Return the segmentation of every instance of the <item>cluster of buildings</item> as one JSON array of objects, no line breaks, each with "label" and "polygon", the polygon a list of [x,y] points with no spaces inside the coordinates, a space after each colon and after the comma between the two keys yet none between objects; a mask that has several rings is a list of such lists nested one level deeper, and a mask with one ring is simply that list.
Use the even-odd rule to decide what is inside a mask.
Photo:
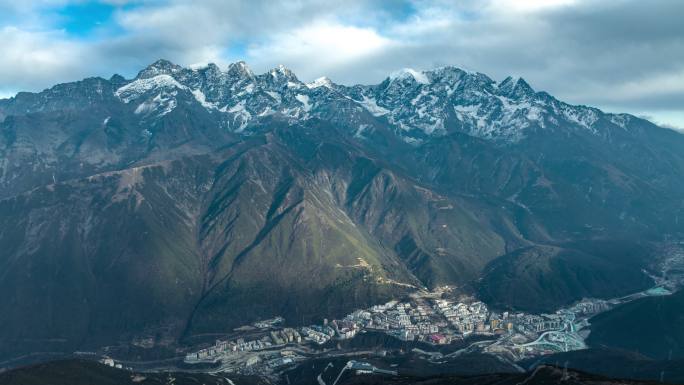
[{"label": "cluster of buildings", "polygon": [[307,337],[306,338],[314,342],[319,345],[321,345],[329,341],[334,337],[335,333],[334,329],[327,325],[319,326],[321,325],[314,325],[307,327],[303,327],[300,332]]},{"label": "cluster of buildings", "polygon": [[583,300],[572,306],[568,310],[578,315],[591,315],[600,313],[608,310],[612,307],[608,301],[597,299],[583,299]]},{"label": "cluster of buildings", "polygon": [[[255,328],[270,330],[260,338],[247,341],[241,338],[234,341],[219,340],[212,346],[186,355],[186,362],[215,361],[226,353],[237,352],[250,352],[281,347],[291,344],[308,344],[322,345],[332,340],[342,340],[354,338],[361,331],[380,331],[406,341],[419,341],[437,345],[448,344],[457,339],[462,339],[472,335],[500,335],[520,332],[529,336],[549,330],[560,330],[566,327],[566,320],[562,314],[550,314],[537,315],[521,313],[510,314],[506,312],[500,313],[490,312],[486,304],[480,301],[460,302],[444,299],[433,299],[429,301],[421,298],[416,298],[406,302],[393,301],[367,309],[357,310],[340,320],[324,321],[322,325],[311,325],[296,329],[278,327],[284,320],[280,317],[254,323]],[[587,301],[576,305],[580,311],[591,311],[601,305]]]},{"label": "cluster of buildings", "polygon": [[302,343],[302,337],[300,333],[296,330],[291,328],[285,328],[281,330],[274,330],[270,332],[270,337],[273,344],[278,345],[284,345],[290,343]]},{"label": "cluster of buildings", "polygon": [[529,335],[535,335],[546,331],[557,330],[562,330],[569,327],[566,321],[568,321],[564,315],[560,313],[552,314],[545,314],[539,315],[520,313],[507,316],[516,327],[517,331]]},{"label": "cluster of buildings", "polygon": [[408,301],[392,301],[365,309],[357,310],[339,320],[324,320],[322,324],[293,328],[282,328],[284,318],[280,317],[254,323],[252,327],[261,330],[250,334],[259,336],[246,341],[242,338],[231,341],[219,340],[212,346],[186,355],[186,362],[231,362],[245,370],[264,370],[291,364],[296,361],[295,357],[277,355],[289,349],[294,349],[308,354],[317,352],[313,347],[329,342],[354,338],[359,333],[370,331],[379,331],[406,341],[418,341],[441,346],[474,335],[499,336],[491,351],[511,351],[523,349],[543,351],[549,344],[530,345],[528,341],[533,341],[547,333],[547,338],[562,338],[564,333],[574,333],[574,322],[579,318],[584,318],[608,309],[610,303],[599,300],[584,300],[567,309],[560,310],[553,314],[538,314],[499,312],[490,311],[485,303],[472,299],[451,300],[433,296],[414,296]]},{"label": "cluster of buildings", "polygon": [[378,306],[371,308],[372,316],[372,323],[365,328],[369,329],[380,330],[406,341],[411,341],[416,340],[439,344],[445,344],[450,342],[450,338],[438,332],[447,326],[447,323],[437,315],[433,308],[423,301],[417,302],[405,302],[401,303],[393,301],[382,306]]},{"label": "cluster of buildings", "polygon": [[217,340],[213,346],[186,354],[185,361],[190,363],[200,361],[215,361],[226,353],[247,352],[258,351],[291,343],[302,343],[302,336],[297,330],[290,328],[283,328],[285,329],[273,330],[267,335],[262,336],[261,338],[247,341],[243,338],[239,338],[233,341],[221,340]]},{"label": "cluster of buildings", "polygon": [[291,350],[284,349],[282,350],[266,350],[258,352],[249,352],[240,354],[232,353],[228,353],[222,357],[222,364],[221,371],[233,373],[239,373],[247,375],[258,375],[262,376],[272,374],[281,368],[303,361],[305,357],[299,355]]},{"label": "cluster of buildings", "polygon": [[508,324],[493,313],[490,318],[490,313],[487,307],[483,302],[477,301],[468,304],[460,302],[454,303],[448,300],[435,300],[435,306],[436,310],[445,317],[449,323],[462,337],[466,337],[474,333],[490,333],[496,330],[504,331]]},{"label": "cluster of buildings", "polygon": [[532,314],[520,312],[491,312],[485,303],[475,300],[454,301],[449,299],[433,298],[429,300],[415,296],[411,301],[403,302],[393,301],[367,309],[355,311],[342,319],[302,328],[302,333],[309,340],[322,344],[332,339],[342,340],[354,337],[357,333],[365,331],[380,331],[407,341],[420,341],[437,345],[448,344],[455,340],[466,338],[472,335],[507,336],[519,333],[529,338],[535,338],[546,331],[570,331],[575,320],[579,317],[586,317],[606,310],[610,307],[607,301],[592,299],[585,299],[569,308],[560,310],[552,314]]}]

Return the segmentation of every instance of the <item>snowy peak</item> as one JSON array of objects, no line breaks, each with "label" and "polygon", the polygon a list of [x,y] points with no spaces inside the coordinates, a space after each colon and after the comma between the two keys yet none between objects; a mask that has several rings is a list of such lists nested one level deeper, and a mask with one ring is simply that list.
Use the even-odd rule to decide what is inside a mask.
[{"label": "snowy peak", "polygon": [[160,75],[171,75],[181,71],[184,68],[164,59],[160,59],[155,62],[147,67],[143,70],[139,72],[136,78],[141,79],[154,77]]},{"label": "snowy peak", "polygon": [[323,76],[318,78],[311,82],[306,84],[306,85],[309,89],[313,89],[321,87],[332,88],[333,88],[334,84],[328,77]]},{"label": "snowy peak", "polygon": [[535,94],[535,92],[532,88],[523,78],[519,77],[512,77],[510,76],[505,79],[498,85],[498,89],[501,94],[508,97],[519,98],[529,97]]},{"label": "snowy peak", "polygon": [[424,72],[429,78],[432,82],[441,82],[456,83],[464,77],[468,75],[468,72],[456,67],[450,66],[445,67],[441,67]]},{"label": "snowy peak", "polygon": [[409,68],[403,68],[403,69],[393,72],[389,75],[389,79],[390,83],[397,81],[414,81],[421,84],[429,84],[430,82],[429,78],[425,74],[424,72],[417,71],[413,69]]},{"label": "snowy peak", "polygon": [[254,74],[253,72],[244,61],[237,61],[239,62],[231,63],[228,67],[226,72],[229,76],[233,77],[246,78],[253,78]]},{"label": "snowy peak", "polygon": [[280,80],[284,79],[290,81],[298,81],[297,77],[292,71],[280,63],[278,66],[270,70],[269,73],[275,80]]},{"label": "snowy peak", "polygon": [[195,71],[200,73],[209,74],[207,75],[212,76],[216,77],[219,76],[222,72],[220,68],[214,63],[209,63],[205,65],[195,68],[192,69]]},{"label": "snowy peak", "polygon": [[174,89],[184,89],[186,88],[177,81],[171,76],[166,74],[159,74],[152,77],[139,78],[117,89],[114,94],[124,102],[128,103],[151,91],[159,91],[157,90],[171,91]]},{"label": "snowy peak", "polygon": [[355,130],[360,126],[385,125],[403,140],[412,143],[420,143],[431,137],[445,135],[451,132],[460,132],[480,138],[505,142],[517,142],[536,132],[579,130],[597,134],[601,125],[608,124],[624,128],[626,119],[618,119],[591,108],[563,103],[543,92],[537,92],[521,77],[509,77],[498,83],[484,74],[449,66],[423,71],[407,68],[391,73],[381,84],[347,86],[335,84],[325,76],[306,84],[302,83],[290,69],[280,65],[263,74],[255,75],[245,62],[231,63],[224,72],[214,64],[188,70],[165,60],[159,60],[146,68],[132,81],[118,79],[114,96],[146,116],[160,116],[171,111],[177,106],[185,106],[193,100],[215,117],[221,126],[240,133],[259,122],[261,118],[274,115],[293,121],[315,118],[331,120]]}]

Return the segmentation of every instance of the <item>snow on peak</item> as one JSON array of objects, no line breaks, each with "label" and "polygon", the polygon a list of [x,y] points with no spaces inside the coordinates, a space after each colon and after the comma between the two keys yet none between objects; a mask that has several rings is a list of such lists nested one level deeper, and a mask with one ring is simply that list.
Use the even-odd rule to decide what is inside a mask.
[{"label": "snow on peak", "polygon": [[243,61],[237,61],[239,62],[232,63],[229,65],[227,73],[232,74],[238,74],[244,76],[250,77],[254,77],[254,74],[247,64]]},{"label": "snow on peak", "polygon": [[512,77],[510,76],[505,79],[496,85],[500,93],[507,96],[517,97],[532,96],[535,92],[523,78],[519,77]]},{"label": "snow on peak", "polygon": [[333,83],[330,79],[324,76],[318,78],[311,82],[306,84],[307,88],[314,89],[320,87],[332,88]]},{"label": "snow on peak", "polygon": [[409,68],[405,68],[391,73],[389,77],[390,81],[407,79],[408,78],[412,78],[417,82],[423,84],[429,84],[430,81],[424,72],[419,71]]},{"label": "snow on peak", "polygon": [[171,76],[166,74],[162,74],[153,77],[137,79],[121,87],[115,91],[114,95],[120,99],[125,103],[127,103],[154,89],[171,89],[175,88],[182,89],[186,89],[186,87],[182,85]]},{"label": "snow on peak", "polygon": [[148,78],[157,76],[163,74],[172,74],[180,71],[184,68],[167,60],[160,59],[150,65],[143,70],[138,73],[137,78]]},{"label": "snow on peak", "polygon": [[[573,106],[557,101],[548,94],[535,92],[521,77],[512,77],[496,82],[482,73],[467,71],[454,67],[445,67],[424,71],[407,68],[391,73],[386,81],[379,85],[363,86],[336,85],[326,76],[305,84],[299,81],[292,71],[280,65],[256,77],[243,61],[230,64],[226,72],[221,72],[214,76],[205,76],[204,70],[187,70],[161,60],[143,71],[145,76],[139,77],[116,90],[114,95],[125,103],[136,101],[135,112],[147,116],[159,116],[171,111],[189,96],[213,114],[228,122],[238,132],[246,129],[249,122],[262,116],[280,114],[297,118],[324,117],[337,102],[355,102],[354,111],[364,109],[374,116],[393,126],[402,138],[418,135],[436,136],[447,132],[447,127],[455,127],[473,136],[514,142],[537,130],[561,127],[583,128],[595,133],[597,120],[603,116],[600,111],[580,106]],[[609,121],[621,127],[626,127],[629,119],[614,114]],[[316,92],[319,87],[332,88],[335,92]],[[346,114],[348,110],[344,109],[338,113]]]},{"label": "snow on peak", "polygon": [[273,69],[269,72],[274,79],[278,79],[279,75],[283,75],[286,79],[296,79],[296,77],[294,73],[289,69],[280,63],[276,68]]},{"label": "snow on peak", "polygon": [[195,99],[206,109],[217,109],[216,104],[208,102],[206,97],[202,91],[198,89],[192,90],[181,84],[171,76],[166,74],[162,74],[149,78],[143,78],[135,80],[121,87],[114,92],[115,96],[125,103],[129,103],[137,99],[151,91],[158,91],[157,95],[153,98],[145,101],[136,108],[136,114],[147,113],[158,108],[163,105],[166,112],[159,115],[163,115],[174,109],[177,104],[175,98],[177,90],[190,91]]},{"label": "snow on peak", "polygon": [[199,71],[210,67],[211,66],[217,66],[213,63],[200,62],[196,63],[195,63],[188,65],[188,68],[194,71]]}]

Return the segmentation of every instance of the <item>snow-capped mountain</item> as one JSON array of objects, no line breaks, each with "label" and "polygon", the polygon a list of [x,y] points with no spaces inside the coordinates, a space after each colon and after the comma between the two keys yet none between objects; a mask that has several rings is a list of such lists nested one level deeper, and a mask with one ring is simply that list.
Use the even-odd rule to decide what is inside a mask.
[{"label": "snow-capped mountain", "polygon": [[339,85],[324,77],[307,84],[300,81],[292,71],[280,66],[260,75],[255,75],[244,62],[233,63],[224,71],[213,64],[200,68],[183,68],[161,59],[139,73],[137,77],[115,90],[114,95],[144,117],[160,117],[169,113],[178,105],[179,99],[185,100],[192,99],[217,117],[225,127],[235,132],[249,131],[249,125],[258,125],[260,118],[273,115],[299,120],[315,118],[329,119],[342,104],[347,115],[355,108],[354,115],[346,117],[350,126],[357,125],[359,132],[371,126],[367,114],[374,120],[391,125],[397,135],[407,142],[421,142],[427,137],[444,135],[457,130],[476,137],[509,142],[516,142],[538,130],[575,129],[597,133],[600,121],[624,128],[630,118],[626,115],[605,114],[594,108],[570,105],[559,101],[544,92],[536,92],[521,78],[507,78],[498,83],[483,74],[466,71],[453,67],[445,67],[423,72],[405,69],[393,73],[380,84],[368,86],[349,86]]},{"label": "snow-capped mountain", "polygon": [[14,309],[0,314],[0,360],[35,351],[73,351],[117,343],[149,332],[167,342],[195,334],[222,333],[251,321],[281,315],[292,321],[340,315],[403,295],[410,289],[449,285],[502,306],[550,311],[584,297],[618,297],[652,285],[643,271],[651,254],[641,251],[653,242],[684,238],[684,136],[630,115],[605,114],[596,108],[568,105],[514,77],[495,82],[484,74],[448,67],[426,71],[398,70],[376,85],[341,85],[322,77],[306,84],[283,65],[257,75],[242,61],[221,69],[218,65],[186,68],[160,60],[133,77],[89,78],[0,101],[0,251],[0,309]]}]

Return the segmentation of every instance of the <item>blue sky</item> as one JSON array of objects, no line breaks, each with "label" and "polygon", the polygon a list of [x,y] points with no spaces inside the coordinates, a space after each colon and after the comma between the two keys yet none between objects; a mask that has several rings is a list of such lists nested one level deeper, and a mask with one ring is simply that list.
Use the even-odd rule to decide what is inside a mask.
[{"label": "blue sky", "polygon": [[684,28],[680,18],[684,11],[684,2],[677,0],[616,0],[608,2],[599,0],[347,0],[343,2],[322,0],[273,1],[201,0],[196,1],[166,0],[28,0],[20,1],[0,0],[0,39],[3,43],[3,53],[0,57],[0,97],[8,97],[22,90],[37,91],[55,84],[91,76],[109,77],[116,72],[128,77],[160,57],[186,66],[214,62],[221,66],[243,59],[258,73],[282,63],[306,80],[325,75],[342,84],[379,82],[391,72],[402,67],[426,69],[446,64],[482,72],[497,80],[510,75],[523,76],[535,89],[545,90],[567,102],[597,106],[612,112],[626,112],[648,117],[663,125],[684,128]]},{"label": "blue sky", "polygon": [[57,16],[56,28],[64,30],[67,34],[76,38],[88,39],[94,36],[97,29],[109,29],[121,32],[117,27],[116,23],[113,19],[114,14],[118,7],[112,4],[96,2],[85,2],[79,3],[59,5],[53,9],[48,9],[43,12],[53,13]]}]

